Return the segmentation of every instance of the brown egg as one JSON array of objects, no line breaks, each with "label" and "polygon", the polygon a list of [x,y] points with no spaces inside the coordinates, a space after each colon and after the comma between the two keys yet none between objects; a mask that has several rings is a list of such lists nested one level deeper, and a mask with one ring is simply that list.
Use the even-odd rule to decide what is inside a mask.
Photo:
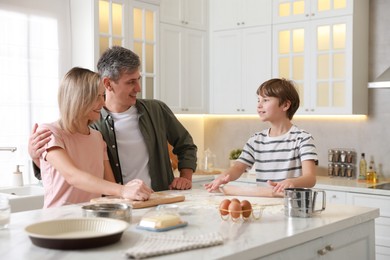
[{"label": "brown egg", "polygon": [[220,213],[222,215],[227,215],[229,213],[228,208],[231,202],[229,199],[226,199],[222,200],[219,207]]},{"label": "brown egg", "polygon": [[241,202],[242,214],[244,218],[246,218],[250,217],[252,210],[252,206],[250,202],[246,200],[244,200]]},{"label": "brown egg", "polygon": [[236,199],[238,198],[234,198],[230,200],[232,201],[231,202],[235,201],[236,202],[240,203],[240,200]]},{"label": "brown egg", "polygon": [[235,219],[240,217],[242,211],[241,206],[239,202],[235,201],[232,200],[228,208],[230,213],[231,217]]}]

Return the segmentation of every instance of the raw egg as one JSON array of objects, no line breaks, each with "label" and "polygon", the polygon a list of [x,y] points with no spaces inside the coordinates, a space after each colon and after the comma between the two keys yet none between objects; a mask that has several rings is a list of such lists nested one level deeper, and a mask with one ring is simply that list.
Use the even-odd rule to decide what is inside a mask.
[{"label": "raw egg", "polygon": [[241,206],[239,202],[235,201],[232,200],[228,208],[231,216],[234,219],[236,219],[240,217],[242,211]]},{"label": "raw egg", "polygon": [[241,205],[242,210],[242,214],[244,218],[246,218],[250,217],[252,210],[252,206],[250,202],[246,200],[243,200],[240,205]]},{"label": "raw egg", "polygon": [[229,213],[228,209],[230,204],[231,204],[231,201],[228,199],[223,199],[225,200],[221,201],[219,208],[220,210],[220,214],[223,215],[223,216],[228,214]]}]

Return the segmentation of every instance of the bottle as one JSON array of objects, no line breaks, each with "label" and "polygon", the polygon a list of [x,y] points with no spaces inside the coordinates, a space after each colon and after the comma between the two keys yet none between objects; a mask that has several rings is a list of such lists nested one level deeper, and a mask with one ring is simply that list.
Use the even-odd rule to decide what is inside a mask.
[{"label": "bottle", "polygon": [[359,173],[358,180],[361,181],[366,181],[367,168],[367,164],[365,158],[365,153],[361,153],[361,158],[359,164]]},{"label": "bottle", "polygon": [[13,174],[13,186],[23,186],[23,174],[20,170],[20,166],[21,166],[23,165],[18,165],[16,166],[16,170]]},{"label": "bottle", "polygon": [[369,183],[376,183],[377,181],[377,176],[375,168],[375,165],[373,157],[371,157],[368,170],[367,169],[366,181]]}]

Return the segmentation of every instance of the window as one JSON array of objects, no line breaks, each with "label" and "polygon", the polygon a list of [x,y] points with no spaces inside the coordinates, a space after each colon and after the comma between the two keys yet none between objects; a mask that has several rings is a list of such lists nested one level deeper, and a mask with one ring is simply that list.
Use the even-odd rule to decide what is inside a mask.
[{"label": "window", "polygon": [[[59,5],[61,1],[39,0],[48,4],[47,10],[31,10],[23,0],[12,0],[7,6],[12,6],[12,11],[0,5],[0,55],[0,80],[1,84],[0,111],[2,116],[0,132],[0,147],[17,147],[14,153],[0,151],[0,186],[11,186],[12,171],[15,171],[16,165],[24,165],[20,168],[24,173],[24,183],[36,182],[31,172],[31,161],[28,154],[27,145],[33,123],[43,123],[55,121],[58,117],[57,91],[61,75],[61,68],[65,67],[61,55],[67,56],[67,50],[60,43],[60,39],[65,38],[63,23],[59,20],[64,14],[57,16],[49,11],[50,6]],[[53,8],[56,12],[60,12],[60,8]]]}]

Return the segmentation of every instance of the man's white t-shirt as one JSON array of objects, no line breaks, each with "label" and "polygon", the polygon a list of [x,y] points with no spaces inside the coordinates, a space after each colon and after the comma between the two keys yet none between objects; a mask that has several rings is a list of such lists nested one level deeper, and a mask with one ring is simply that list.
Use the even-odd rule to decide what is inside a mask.
[{"label": "man's white t-shirt", "polygon": [[115,124],[115,132],[119,157],[124,184],[136,178],[144,181],[147,186],[151,187],[151,180],[148,167],[149,156],[145,142],[139,128],[139,118],[136,107],[132,106],[127,111],[120,113],[116,113],[110,112]]}]

